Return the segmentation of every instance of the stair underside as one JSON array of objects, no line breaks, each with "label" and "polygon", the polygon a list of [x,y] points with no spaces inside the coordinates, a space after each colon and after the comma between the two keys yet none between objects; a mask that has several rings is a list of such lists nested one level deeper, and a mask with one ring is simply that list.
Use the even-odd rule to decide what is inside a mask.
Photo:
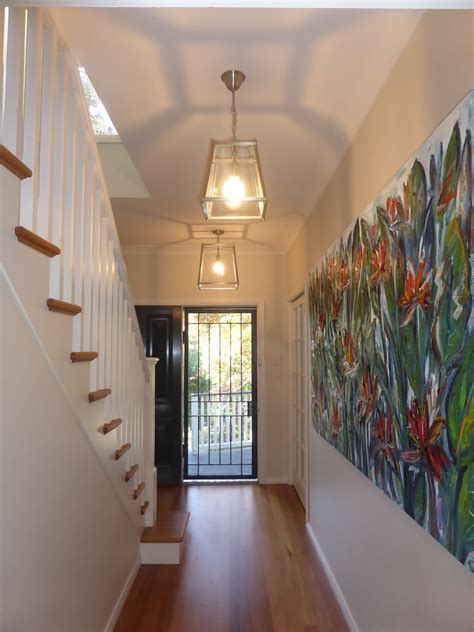
[{"label": "stair underside", "polygon": [[142,533],[141,542],[149,544],[156,543],[183,543],[189,518],[189,512],[183,511],[158,511],[156,523],[153,527],[146,527]]}]

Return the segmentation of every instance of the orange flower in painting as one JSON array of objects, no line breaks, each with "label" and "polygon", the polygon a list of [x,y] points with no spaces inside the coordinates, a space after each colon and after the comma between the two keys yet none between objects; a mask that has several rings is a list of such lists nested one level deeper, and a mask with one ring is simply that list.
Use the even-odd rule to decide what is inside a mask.
[{"label": "orange flower in painting", "polygon": [[414,449],[403,451],[400,456],[405,462],[412,463],[422,463],[435,477],[440,482],[442,478],[442,470],[449,465],[449,460],[443,449],[439,444],[445,421],[443,417],[436,417],[430,426],[428,399],[425,394],[421,411],[417,400],[414,400],[407,412],[407,419],[409,423],[409,435]]},{"label": "orange flower in painting", "polygon": [[351,367],[354,363],[355,358],[354,343],[352,335],[347,331],[344,336],[344,347],[345,357],[346,363]]},{"label": "orange flower in painting", "polygon": [[359,245],[354,265],[354,274],[357,283],[359,281],[360,275],[363,267],[365,256],[366,249],[364,245]]},{"label": "orange flower in painting", "polygon": [[365,419],[371,414],[374,408],[378,392],[378,388],[377,377],[372,379],[369,368],[365,367],[363,371],[360,387],[359,414]]},{"label": "orange flower in painting", "polygon": [[378,445],[375,450],[376,454],[381,452],[389,464],[395,469],[397,469],[393,454],[392,416],[390,412],[386,414],[380,410],[377,415],[377,421],[373,430],[373,434],[378,443]]},{"label": "orange flower in painting", "polygon": [[342,291],[348,287],[349,283],[349,276],[347,264],[341,263],[338,269],[337,274],[337,285],[339,290]]},{"label": "orange flower in painting", "polygon": [[450,202],[454,198],[456,194],[455,190],[451,188],[451,183],[454,173],[455,172],[451,169],[447,175],[444,180],[437,207],[437,212],[438,216],[443,215],[446,210],[446,208]]},{"label": "orange flower in painting", "polygon": [[397,219],[397,198],[395,197],[387,197],[386,202],[386,211],[390,219],[391,224],[395,223]]},{"label": "orange flower in painting", "polygon": [[430,290],[431,276],[431,271],[423,280],[425,262],[423,258],[418,265],[417,271],[415,275],[411,261],[408,265],[408,271],[404,283],[404,294],[399,298],[398,302],[399,306],[405,309],[404,317],[401,325],[405,325],[410,321],[416,307],[418,306],[425,311],[431,306],[431,294]]},{"label": "orange flower in painting", "polygon": [[347,375],[352,376],[357,372],[359,364],[356,358],[354,340],[350,332],[346,332],[343,339],[344,361],[343,365],[345,371]]},{"label": "orange flower in painting", "polygon": [[402,229],[408,227],[411,223],[409,211],[409,207],[407,206],[407,197],[408,193],[405,188],[405,207],[404,205],[399,197],[387,197],[386,202],[385,210],[389,220],[390,225],[390,229],[392,232],[396,229]]},{"label": "orange flower in painting", "polygon": [[372,273],[369,279],[369,286],[373,287],[390,271],[390,265],[387,256],[385,240],[381,240],[374,249],[371,254]]}]

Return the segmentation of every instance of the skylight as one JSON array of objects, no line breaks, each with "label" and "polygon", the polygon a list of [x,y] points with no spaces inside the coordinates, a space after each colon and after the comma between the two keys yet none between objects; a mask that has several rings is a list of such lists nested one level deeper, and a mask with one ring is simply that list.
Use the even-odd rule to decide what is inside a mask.
[{"label": "skylight", "polygon": [[100,99],[83,66],[78,68],[89,112],[94,134],[96,136],[113,136],[118,137],[118,133],[104,105]]}]

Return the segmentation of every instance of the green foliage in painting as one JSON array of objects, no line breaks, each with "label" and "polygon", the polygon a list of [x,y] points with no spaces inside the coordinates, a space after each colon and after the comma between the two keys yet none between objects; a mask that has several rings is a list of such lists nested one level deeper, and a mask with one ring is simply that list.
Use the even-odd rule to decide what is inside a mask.
[{"label": "green foliage in painting", "polygon": [[417,158],[387,188],[387,195],[362,215],[310,275],[309,294],[312,356],[312,404],[314,427],[356,466],[465,565],[474,568],[474,323],[472,298],[474,249],[471,232],[472,214],[472,169],[470,124],[474,98],[471,93],[459,107],[459,120],[452,120],[449,134],[439,132],[421,149]]}]

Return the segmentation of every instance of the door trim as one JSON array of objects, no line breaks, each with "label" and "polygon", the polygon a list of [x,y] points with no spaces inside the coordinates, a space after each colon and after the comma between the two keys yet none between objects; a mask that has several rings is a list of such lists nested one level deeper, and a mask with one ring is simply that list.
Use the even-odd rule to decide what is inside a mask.
[{"label": "door trim", "polygon": [[294,470],[295,466],[294,457],[294,439],[296,431],[296,426],[294,400],[294,386],[293,377],[295,369],[294,350],[294,310],[297,305],[301,305],[303,310],[302,336],[303,340],[302,349],[303,373],[304,392],[303,399],[305,405],[304,416],[304,473],[305,477],[304,502],[307,521],[309,517],[309,430],[310,409],[308,396],[310,392],[309,385],[309,342],[307,293],[306,289],[300,292],[290,301],[288,306],[289,354],[289,363],[290,369],[288,379],[288,387],[289,395],[288,399],[289,407],[289,456],[288,460],[289,466],[289,482],[294,485]]}]

